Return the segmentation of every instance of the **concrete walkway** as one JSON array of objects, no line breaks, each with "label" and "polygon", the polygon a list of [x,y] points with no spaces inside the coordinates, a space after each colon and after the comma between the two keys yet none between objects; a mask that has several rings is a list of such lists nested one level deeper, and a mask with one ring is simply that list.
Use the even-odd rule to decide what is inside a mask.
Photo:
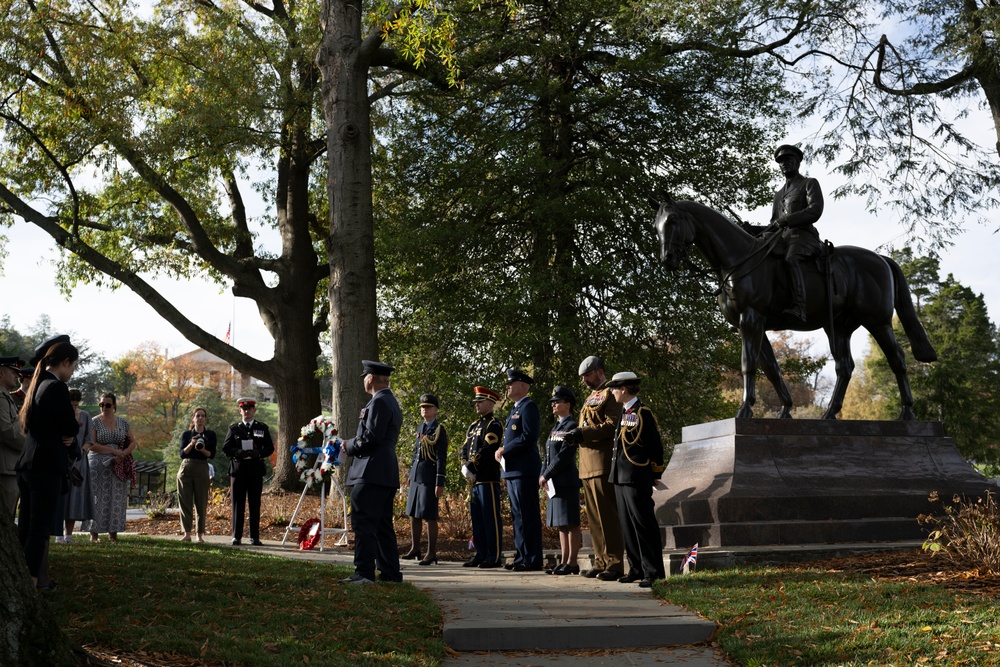
[{"label": "concrete walkway", "polygon": [[[707,645],[717,626],[679,607],[667,604],[635,584],[621,584],[571,575],[558,576],[461,567],[460,563],[443,563],[420,567],[414,560],[402,562],[404,580],[429,593],[443,610],[443,636],[450,650],[444,661],[445,667],[579,666],[620,665],[684,665],[690,667],[732,667],[732,663]],[[290,543],[283,547],[276,541],[264,540],[264,547],[233,546],[296,559],[352,565],[353,553],[340,549],[300,551]],[[229,537],[205,536],[211,544],[229,546]]]}]

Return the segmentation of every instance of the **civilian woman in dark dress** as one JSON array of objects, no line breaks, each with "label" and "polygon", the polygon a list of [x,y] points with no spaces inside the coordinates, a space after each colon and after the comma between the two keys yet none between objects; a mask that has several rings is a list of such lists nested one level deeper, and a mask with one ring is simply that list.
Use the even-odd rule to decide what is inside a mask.
[{"label": "civilian woman in dark dress", "polygon": [[546,443],[545,458],[539,480],[539,487],[545,488],[550,486],[546,513],[548,526],[558,528],[561,548],[561,562],[548,572],[557,575],[580,574],[577,558],[582,539],[580,527],[580,502],[579,491],[581,487],[576,460],[576,446],[568,444],[563,439],[564,434],[576,428],[577,423],[571,414],[577,397],[567,386],[555,386],[550,402],[556,422]]},{"label": "civilian woman in dark dress", "polygon": [[429,565],[437,562],[436,549],[438,530],[438,500],[444,490],[448,445],[448,437],[445,429],[436,419],[439,406],[438,398],[432,394],[423,394],[420,398],[420,409],[423,420],[417,431],[412,465],[409,474],[409,488],[406,507],[407,515],[411,517],[411,529],[412,543],[409,551],[400,558],[420,558],[421,521],[426,521],[428,528],[428,552],[418,565]]},{"label": "civilian woman in dark dress", "polygon": [[72,485],[66,500],[64,519],[65,526],[61,537],[56,537],[56,542],[67,544],[73,541],[72,537],[76,520],[83,522],[92,520],[94,512],[94,506],[89,467],[89,459],[88,454],[93,445],[93,432],[91,416],[85,411],[79,409],[79,405],[82,400],[82,394],[79,389],[71,388],[69,394],[79,426],[77,442],[81,449],[81,457],[71,464],[80,474],[80,483]]},{"label": "civilian woman in dark dress", "polygon": [[16,466],[21,501],[18,528],[19,537],[33,582],[37,585],[40,568],[49,542],[50,530],[61,493],[69,487],[70,448],[74,447],[79,427],[70,399],[67,384],[78,366],[78,351],[70,342],[68,336],[58,336],[42,344],[37,350],[33,359],[35,370],[20,413],[21,426],[26,436],[24,446]]},{"label": "civilian woman in dark dress", "polygon": [[181,463],[177,476],[177,487],[180,509],[180,519],[183,532],[182,541],[191,541],[192,521],[192,508],[197,512],[197,542],[204,542],[208,495],[211,482],[208,460],[215,457],[217,449],[217,437],[214,431],[206,429],[207,413],[203,408],[199,407],[194,410],[189,429],[182,434],[180,448]]}]

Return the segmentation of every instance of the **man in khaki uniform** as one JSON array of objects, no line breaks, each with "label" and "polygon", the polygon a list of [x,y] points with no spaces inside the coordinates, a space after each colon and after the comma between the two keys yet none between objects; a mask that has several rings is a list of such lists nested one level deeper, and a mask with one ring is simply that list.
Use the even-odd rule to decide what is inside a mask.
[{"label": "man in khaki uniform", "polygon": [[0,449],[0,499],[2,516],[12,521],[18,497],[15,467],[24,443],[24,437],[19,420],[17,405],[9,390],[19,386],[19,377],[18,368],[25,363],[16,357],[0,357]]},{"label": "man in khaki uniform", "polygon": [[585,505],[594,552],[594,568],[581,572],[582,576],[608,581],[617,581],[623,574],[624,545],[614,487],[608,480],[610,471],[615,427],[621,414],[621,407],[605,386],[605,365],[599,357],[589,355],[579,366],[579,376],[591,392],[583,404],[578,422],[579,427],[565,436],[565,441],[579,444],[579,476],[583,484]]}]

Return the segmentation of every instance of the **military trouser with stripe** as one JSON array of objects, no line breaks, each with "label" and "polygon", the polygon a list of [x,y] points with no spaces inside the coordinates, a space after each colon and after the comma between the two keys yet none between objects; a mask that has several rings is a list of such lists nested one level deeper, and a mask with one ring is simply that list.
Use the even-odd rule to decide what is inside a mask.
[{"label": "military trouser with stripe", "polygon": [[502,527],[500,482],[485,482],[475,484],[471,491],[470,509],[473,531],[473,538],[476,551],[475,560],[483,562],[494,563],[500,560],[502,552]]}]

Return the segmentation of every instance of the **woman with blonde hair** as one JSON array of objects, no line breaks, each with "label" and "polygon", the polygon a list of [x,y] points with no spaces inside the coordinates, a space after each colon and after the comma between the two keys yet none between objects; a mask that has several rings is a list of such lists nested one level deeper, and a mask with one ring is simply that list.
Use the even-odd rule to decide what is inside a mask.
[{"label": "woman with blonde hair", "polygon": [[177,476],[177,489],[180,508],[180,519],[183,532],[182,541],[191,541],[192,523],[192,508],[197,512],[197,534],[196,541],[200,543],[204,541],[207,505],[211,478],[209,472],[209,459],[214,458],[217,450],[217,437],[214,431],[206,429],[207,414],[204,408],[198,407],[193,411],[189,429],[182,434],[180,446],[181,463]]}]

